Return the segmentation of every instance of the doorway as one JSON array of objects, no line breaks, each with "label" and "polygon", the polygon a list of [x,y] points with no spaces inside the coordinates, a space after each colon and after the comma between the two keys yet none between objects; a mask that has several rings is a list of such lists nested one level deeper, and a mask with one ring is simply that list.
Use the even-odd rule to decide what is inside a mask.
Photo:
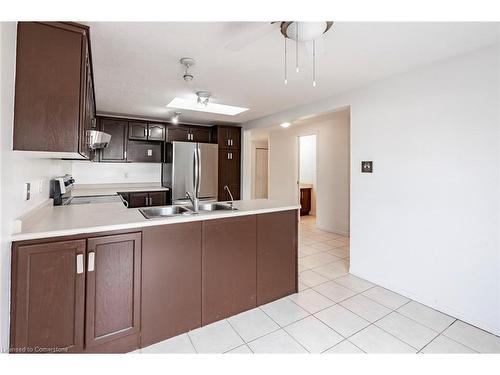
[{"label": "doorway", "polygon": [[268,199],[268,149],[261,147],[256,147],[255,152],[255,164],[254,193],[254,199]]},{"label": "doorway", "polygon": [[302,219],[311,220],[315,220],[316,210],[317,169],[317,138],[316,134],[298,135],[299,159],[298,168],[299,166],[298,176],[299,202],[301,206],[300,214]]}]

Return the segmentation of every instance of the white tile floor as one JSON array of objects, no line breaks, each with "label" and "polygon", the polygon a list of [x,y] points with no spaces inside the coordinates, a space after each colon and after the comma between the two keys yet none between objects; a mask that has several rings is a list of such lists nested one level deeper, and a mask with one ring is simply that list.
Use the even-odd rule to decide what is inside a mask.
[{"label": "white tile floor", "polygon": [[500,338],[496,336],[348,273],[349,261],[349,238],[316,229],[314,217],[304,217],[299,225],[299,293],[178,336],[137,351],[144,353],[345,353],[500,353]]}]

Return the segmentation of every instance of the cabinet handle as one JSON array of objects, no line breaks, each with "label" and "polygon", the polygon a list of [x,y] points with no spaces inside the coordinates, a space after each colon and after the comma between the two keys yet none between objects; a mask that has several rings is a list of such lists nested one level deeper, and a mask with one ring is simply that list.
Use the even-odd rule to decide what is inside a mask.
[{"label": "cabinet handle", "polygon": [[148,197],[145,197],[145,206],[148,206]]},{"label": "cabinet handle", "polygon": [[93,272],[95,268],[95,252],[89,252],[88,255],[88,264],[87,271],[89,272]]},{"label": "cabinet handle", "polygon": [[149,205],[153,205],[151,196],[149,199]]},{"label": "cabinet handle", "polygon": [[84,270],[83,258],[83,254],[77,254],[76,261],[76,273],[78,274],[82,274]]},{"label": "cabinet handle", "polygon": [[230,143],[230,139],[227,139],[227,145],[230,146],[231,144]]},{"label": "cabinet handle", "polygon": [[147,130],[148,129],[144,128],[144,138],[148,137],[147,136]]},{"label": "cabinet handle", "polygon": [[231,138],[230,142],[230,146],[233,146],[233,141]]},{"label": "cabinet handle", "polygon": [[151,129],[148,129],[148,137],[151,137]]}]

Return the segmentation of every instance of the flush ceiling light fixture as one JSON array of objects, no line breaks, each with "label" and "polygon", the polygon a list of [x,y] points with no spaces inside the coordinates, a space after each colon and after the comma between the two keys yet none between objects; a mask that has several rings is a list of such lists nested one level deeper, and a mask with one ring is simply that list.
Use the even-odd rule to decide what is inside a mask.
[{"label": "flush ceiling light fixture", "polygon": [[171,121],[172,124],[177,125],[179,123],[179,119],[181,114],[181,112],[174,112],[174,116],[172,116]]},{"label": "flush ceiling light fixture", "polygon": [[284,122],[279,125],[284,128],[288,128],[290,125],[291,127],[291,123],[289,122]]},{"label": "flush ceiling light fixture", "polygon": [[179,60],[180,64],[184,66],[185,68],[185,72],[183,76],[183,79],[187,82],[189,82],[193,80],[194,79],[194,75],[193,74],[189,72],[190,66],[191,68],[194,64],[195,66],[195,60],[191,58],[187,57],[184,57]]},{"label": "flush ceiling light fixture", "polygon": [[232,116],[237,115],[248,110],[249,108],[240,107],[228,105],[219,104],[211,102],[207,102],[206,104],[198,102],[197,100],[175,97],[167,106],[168,108],[172,108],[189,110],[196,111],[219,114]]},{"label": "flush ceiling light fixture", "polygon": [[197,97],[197,102],[200,104],[204,105],[205,107],[208,105],[211,95],[211,93],[207,91],[199,91],[196,93]]},{"label": "flush ceiling light fixture", "polygon": [[316,87],[316,39],[318,39],[330,29],[333,24],[331,21],[311,22],[293,21],[289,21],[285,22],[281,22],[280,29],[285,41],[284,46],[284,57],[285,61],[284,68],[284,83],[288,84],[287,73],[287,38],[295,42],[296,73],[299,73],[299,42],[312,42],[312,55],[313,59],[312,76],[312,83],[313,87]]}]

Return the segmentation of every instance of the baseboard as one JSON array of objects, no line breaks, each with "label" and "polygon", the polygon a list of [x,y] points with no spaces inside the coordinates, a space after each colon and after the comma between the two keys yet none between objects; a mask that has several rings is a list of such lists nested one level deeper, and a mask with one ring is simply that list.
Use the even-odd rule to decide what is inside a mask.
[{"label": "baseboard", "polygon": [[445,305],[429,300],[423,296],[416,295],[406,290],[402,290],[397,286],[375,279],[358,271],[351,266],[348,272],[355,276],[359,277],[385,288],[404,296],[438,311],[456,318],[490,333],[500,336],[500,327],[492,326],[482,321],[479,321],[473,317],[471,317],[466,313],[457,310],[450,306]]},{"label": "baseboard", "polygon": [[344,231],[337,229],[334,228],[334,229],[324,227],[324,226],[316,224],[316,228],[327,232],[336,234],[344,236],[349,236],[349,231]]}]

